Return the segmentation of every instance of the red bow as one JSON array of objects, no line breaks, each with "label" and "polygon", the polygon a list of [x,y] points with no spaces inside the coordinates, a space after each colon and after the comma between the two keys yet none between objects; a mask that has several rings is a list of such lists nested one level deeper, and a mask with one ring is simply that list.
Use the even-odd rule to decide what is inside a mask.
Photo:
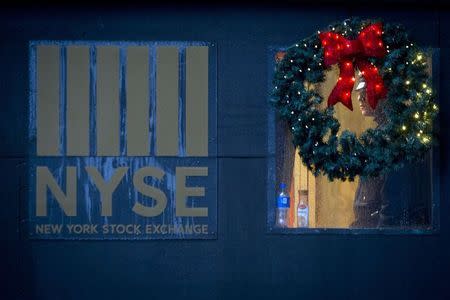
[{"label": "red bow", "polygon": [[328,99],[328,106],[334,105],[338,102],[342,103],[351,110],[353,110],[351,96],[352,89],[355,82],[354,71],[354,62],[360,71],[366,82],[366,98],[371,107],[375,109],[379,100],[386,96],[386,90],[381,77],[376,66],[372,65],[366,58],[371,57],[381,58],[385,56],[385,50],[382,39],[382,23],[376,23],[363,29],[355,40],[349,40],[339,34],[332,32],[324,32],[319,35],[324,52],[324,65],[329,66],[338,63],[340,71],[339,79]]}]

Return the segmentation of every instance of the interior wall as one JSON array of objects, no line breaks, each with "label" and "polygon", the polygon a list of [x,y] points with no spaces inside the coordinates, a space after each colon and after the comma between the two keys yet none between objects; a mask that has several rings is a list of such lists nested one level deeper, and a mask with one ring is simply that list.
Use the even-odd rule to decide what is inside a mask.
[{"label": "interior wall", "polygon": [[[353,181],[344,181],[336,180],[331,183],[326,176],[320,175],[316,180],[317,227],[336,228],[347,228],[354,220],[353,206],[356,190],[358,186],[359,178],[357,178]],[[353,132],[358,136],[367,129],[376,127],[373,117],[363,116],[359,107],[358,91],[352,90],[352,103],[353,111],[350,110],[341,103],[337,103],[334,107],[335,111],[335,116],[341,125],[338,134],[339,136],[345,130]],[[323,105],[326,106],[326,101],[331,93],[339,77],[339,70],[337,65],[326,73],[325,81],[321,85],[319,89],[320,93],[324,100]]]}]

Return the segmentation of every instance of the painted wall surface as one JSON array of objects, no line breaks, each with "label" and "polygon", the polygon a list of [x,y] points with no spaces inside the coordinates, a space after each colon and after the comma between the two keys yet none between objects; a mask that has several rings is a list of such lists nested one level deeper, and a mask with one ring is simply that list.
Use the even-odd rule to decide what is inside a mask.
[{"label": "painted wall surface", "polygon": [[[1,11],[0,16],[1,58],[0,162],[2,187],[0,195],[1,250],[1,299],[277,299],[285,298],[330,299],[448,299],[450,292],[450,238],[449,167],[448,152],[450,109],[450,48],[450,14],[442,11],[422,10],[369,11],[346,9],[275,9],[244,10],[230,8],[219,10],[192,10],[184,9],[163,9],[92,11],[75,10]],[[207,240],[110,241],[52,241],[27,239],[24,234],[28,185],[27,181],[28,75],[28,46],[30,40],[125,40],[129,41],[156,40],[208,41],[217,44],[217,62],[218,212],[217,239]],[[418,44],[438,48],[441,52],[440,103],[441,111],[439,124],[441,132],[440,157],[440,233],[428,235],[284,235],[267,233],[266,183],[267,165],[267,53],[269,46],[291,44],[336,20],[340,20],[354,15],[383,18],[388,21],[401,22],[409,28]]]}]

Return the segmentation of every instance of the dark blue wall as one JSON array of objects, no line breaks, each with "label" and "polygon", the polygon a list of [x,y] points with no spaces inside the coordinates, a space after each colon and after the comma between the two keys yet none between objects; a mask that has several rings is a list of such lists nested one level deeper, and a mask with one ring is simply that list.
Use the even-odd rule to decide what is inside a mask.
[{"label": "dark blue wall", "polygon": [[[185,298],[190,299],[280,299],[285,296],[306,299],[450,299],[450,271],[449,168],[448,153],[450,106],[450,65],[450,14],[431,10],[383,10],[372,12],[356,9],[290,9],[284,5],[283,9],[228,9],[214,10],[163,9],[94,11],[72,10],[5,11],[0,13],[0,59],[1,63],[0,88],[0,166],[2,183],[0,216],[1,242],[0,271],[2,275],[0,299],[163,299]],[[216,42],[218,46],[218,127],[219,152],[218,211],[218,239],[206,241],[47,241],[27,240],[19,229],[27,221],[22,209],[25,203],[26,178],[28,77],[28,40],[195,40]],[[441,225],[439,234],[423,236],[398,235],[271,235],[266,233],[267,77],[267,50],[270,45],[287,45],[311,34],[333,21],[343,19],[353,15],[383,18],[387,21],[402,22],[409,28],[419,45],[441,48],[440,102],[441,110],[440,180],[441,186]]]}]

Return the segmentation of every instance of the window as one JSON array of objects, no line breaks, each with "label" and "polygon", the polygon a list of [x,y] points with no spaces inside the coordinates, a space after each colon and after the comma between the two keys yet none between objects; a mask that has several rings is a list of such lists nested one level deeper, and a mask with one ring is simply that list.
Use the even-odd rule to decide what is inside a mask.
[{"label": "window", "polygon": [[[401,169],[377,178],[365,179],[356,178],[353,182],[336,180],[331,182],[326,176],[315,177],[302,163],[298,150],[294,148],[290,129],[286,123],[277,117],[274,109],[270,106],[268,122],[268,220],[268,231],[274,233],[320,233],[325,232],[344,233],[432,233],[438,229],[438,202],[439,188],[437,180],[439,155],[436,147],[428,153],[422,162],[412,165],[408,165]],[[335,115],[341,125],[340,131],[347,129],[358,134],[377,125],[373,117],[365,116],[358,102],[358,91],[354,90],[352,94],[353,113],[339,104],[335,108]],[[333,68],[326,73],[326,80],[319,88],[323,99],[327,98],[339,76],[338,68]],[[269,92],[272,88],[271,80],[275,66],[275,58],[286,48],[274,47],[269,50]],[[433,50],[431,54],[430,71],[435,79],[438,75],[438,50]],[[290,199],[279,205],[276,203],[282,188]]]}]

